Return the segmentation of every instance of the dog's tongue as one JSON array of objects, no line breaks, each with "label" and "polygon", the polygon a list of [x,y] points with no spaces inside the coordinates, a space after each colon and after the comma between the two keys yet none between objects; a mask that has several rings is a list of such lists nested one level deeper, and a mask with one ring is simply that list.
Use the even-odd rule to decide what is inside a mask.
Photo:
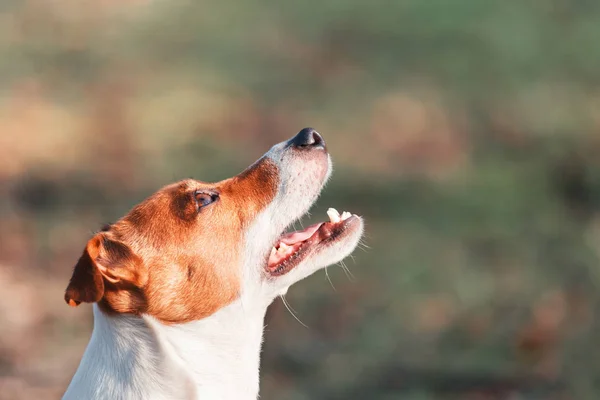
[{"label": "dog's tongue", "polygon": [[318,223],[310,226],[305,229],[300,231],[296,231],[285,234],[280,238],[280,242],[282,242],[288,245],[292,245],[304,241],[308,239],[320,228],[323,223]]}]

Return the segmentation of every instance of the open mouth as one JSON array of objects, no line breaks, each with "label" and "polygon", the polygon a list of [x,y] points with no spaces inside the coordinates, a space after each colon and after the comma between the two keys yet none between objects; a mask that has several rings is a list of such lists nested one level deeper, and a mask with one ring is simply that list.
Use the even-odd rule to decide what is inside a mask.
[{"label": "open mouth", "polygon": [[350,226],[359,221],[359,217],[355,215],[344,211],[341,215],[335,208],[329,208],[327,212],[329,218],[329,222],[323,222],[312,225],[303,230],[286,233],[281,236],[273,247],[269,256],[267,264],[267,271],[273,276],[279,276],[288,272],[296,266],[303,260],[317,247],[340,239]]}]

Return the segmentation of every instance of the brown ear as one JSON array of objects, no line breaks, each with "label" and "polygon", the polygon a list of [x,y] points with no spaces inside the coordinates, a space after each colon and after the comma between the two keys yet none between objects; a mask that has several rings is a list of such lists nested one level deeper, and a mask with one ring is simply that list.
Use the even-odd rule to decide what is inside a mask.
[{"label": "brown ear", "polygon": [[90,239],[82,255],[75,266],[71,279],[65,293],[65,301],[71,306],[76,307],[82,302],[97,302],[103,297],[104,291],[104,281],[102,276],[93,259],[97,254],[90,254],[90,250],[94,250],[91,245],[94,239]]},{"label": "brown ear", "polygon": [[98,234],[89,241],[82,255],[75,266],[71,279],[65,293],[65,301],[71,306],[76,307],[82,302],[99,302],[104,295],[105,287],[105,280],[113,284],[122,281],[134,281],[137,275],[135,267],[139,260],[124,243],[109,239],[105,234]]}]

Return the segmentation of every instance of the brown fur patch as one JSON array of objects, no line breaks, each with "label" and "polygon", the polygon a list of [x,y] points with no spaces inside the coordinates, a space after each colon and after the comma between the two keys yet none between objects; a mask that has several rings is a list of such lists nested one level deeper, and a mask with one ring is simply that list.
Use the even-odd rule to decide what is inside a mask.
[{"label": "brown fur patch", "polygon": [[65,293],[65,301],[72,306],[76,306],[83,302],[96,302],[100,300],[104,294],[104,281],[100,272],[96,267],[86,247],[86,248],[74,268],[73,273]]},{"label": "brown fur patch", "polygon": [[[71,300],[97,302],[106,313],[147,313],[166,323],[182,323],[208,316],[237,298],[241,287],[241,265],[245,231],[255,218],[275,197],[279,181],[277,167],[268,159],[261,159],[236,177],[212,184],[188,180],[164,187],[131,210],[129,214],[92,239],[76,267],[65,297],[67,303]],[[196,190],[206,190],[220,194],[216,202],[197,210],[194,195]],[[86,258],[88,248],[97,253]],[[76,286],[79,297],[72,297]]]}]

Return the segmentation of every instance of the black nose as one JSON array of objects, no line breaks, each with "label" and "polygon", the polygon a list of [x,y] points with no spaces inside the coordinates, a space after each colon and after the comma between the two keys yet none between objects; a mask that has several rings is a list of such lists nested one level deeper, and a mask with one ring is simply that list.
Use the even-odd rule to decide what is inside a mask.
[{"label": "black nose", "polygon": [[313,128],[304,128],[293,138],[289,142],[290,145],[299,148],[316,148],[318,147],[325,148],[325,142],[321,135]]}]

